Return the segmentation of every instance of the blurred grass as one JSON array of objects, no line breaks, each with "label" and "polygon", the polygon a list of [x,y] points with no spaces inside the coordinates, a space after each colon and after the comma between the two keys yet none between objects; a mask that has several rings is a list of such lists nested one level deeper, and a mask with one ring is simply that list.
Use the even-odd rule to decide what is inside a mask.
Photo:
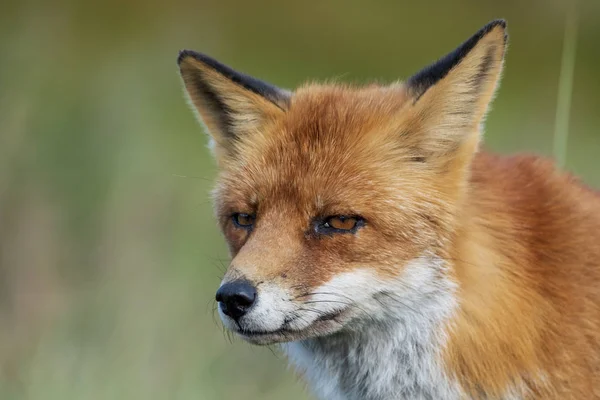
[{"label": "blurred grass", "polygon": [[554,154],[557,164],[561,167],[565,167],[566,158],[571,101],[571,97],[573,88],[573,78],[576,59],[577,23],[577,10],[576,1],[574,0],[566,16],[562,59],[559,80],[559,87],[557,97],[557,106],[555,122],[554,141]]},{"label": "blurred grass", "polygon": [[[175,62],[179,48],[192,48],[210,54],[238,69],[289,88],[305,80],[342,76],[340,80],[362,82],[372,79],[390,81],[405,77],[457,45],[487,21],[499,17],[508,18],[511,41],[503,85],[487,122],[486,145],[501,152],[522,150],[553,154],[553,136],[566,0],[490,3],[463,0],[422,4],[386,1],[272,2],[214,1],[164,3],[110,0],[100,3],[69,1],[14,0],[0,4],[0,399],[254,399],[309,398],[302,386],[285,367],[285,360],[266,349],[228,341],[214,317],[212,299],[227,259],[225,246],[216,228],[208,194],[216,170],[206,148],[206,140],[183,99]],[[600,136],[598,131],[600,98],[600,2],[580,1],[578,48],[572,95],[567,166],[591,184],[600,187]]]}]

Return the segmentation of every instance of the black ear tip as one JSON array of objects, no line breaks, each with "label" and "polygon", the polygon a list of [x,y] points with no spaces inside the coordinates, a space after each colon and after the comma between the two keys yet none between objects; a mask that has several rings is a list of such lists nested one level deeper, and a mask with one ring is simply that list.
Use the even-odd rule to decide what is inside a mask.
[{"label": "black ear tip", "polygon": [[178,56],[177,60],[177,64],[180,65],[182,61],[186,58],[190,56],[191,50],[182,49],[184,50],[180,50]]},{"label": "black ear tip", "polygon": [[191,58],[220,73],[230,78],[234,75],[238,74],[233,70],[229,67],[221,63],[215,59],[205,54],[191,50],[184,49],[180,51],[178,56],[177,63],[181,67],[182,62],[186,60]]},{"label": "black ear tip", "polygon": [[505,19],[497,19],[492,21],[482,28],[481,33],[482,31],[482,36],[488,33],[497,27],[501,27],[504,32],[504,41],[506,42],[508,38],[508,35],[506,31],[507,25],[507,23]]},{"label": "black ear tip", "polygon": [[507,26],[506,20],[502,19],[497,19],[490,22],[480,29],[479,34],[480,36],[484,36],[486,34],[499,27],[503,30],[506,30],[506,26]]},{"label": "black ear tip", "polygon": [[497,19],[492,21],[486,26],[488,26],[490,30],[497,26],[500,26],[505,29],[507,25],[507,23],[505,19]]},{"label": "black ear tip", "polygon": [[[425,68],[407,80],[407,86],[412,89],[417,99],[430,87],[446,76],[455,66],[459,64],[462,60],[484,37],[492,32],[502,34],[505,47],[507,42],[506,23],[505,19],[497,19],[490,22],[481,28],[473,35],[454,50],[434,63]],[[498,38],[495,35],[494,39]]]},{"label": "black ear tip", "polygon": [[209,65],[210,66],[214,67],[215,64],[218,64],[218,62],[210,57],[202,53],[187,49],[179,50],[179,54],[177,60],[178,66],[184,60],[188,58],[192,58],[196,60]]},{"label": "black ear tip", "polygon": [[180,65],[183,60],[189,57],[192,57],[197,59],[197,53],[191,50],[183,49],[184,50],[180,50],[178,56],[177,60],[177,64]]}]

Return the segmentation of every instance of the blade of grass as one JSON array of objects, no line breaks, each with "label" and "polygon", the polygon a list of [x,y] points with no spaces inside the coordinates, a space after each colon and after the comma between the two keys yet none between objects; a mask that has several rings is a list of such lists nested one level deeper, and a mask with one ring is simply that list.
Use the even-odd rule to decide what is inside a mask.
[{"label": "blade of grass", "polygon": [[574,69],[576,57],[577,27],[578,27],[576,1],[573,1],[566,18],[562,57],[558,91],[554,138],[554,155],[558,164],[561,168],[565,166],[567,153],[567,146],[569,130],[569,118],[573,87]]}]

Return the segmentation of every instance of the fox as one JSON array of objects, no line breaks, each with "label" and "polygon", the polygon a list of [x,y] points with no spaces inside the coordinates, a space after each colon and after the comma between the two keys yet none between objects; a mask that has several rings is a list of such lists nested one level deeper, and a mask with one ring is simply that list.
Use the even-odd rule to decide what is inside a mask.
[{"label": "fox", "polygon": [[600,194],[547,157],[528,153],[501,155],[483,148],[484,121],[500,82],[508,40],[505,19],[492,20],[455,49],[407,79],[391,83],[308,82],[290,91],[237,71],[204,54],[189,50],[179,51],[178,66],[187,100],[205,129],[218,171],[212,195],[217,224],[232,258],[217,292],[218,312],[224,326],[252,345],[278,345],[315,396],[323,400],[469,399],[600,399]]}]

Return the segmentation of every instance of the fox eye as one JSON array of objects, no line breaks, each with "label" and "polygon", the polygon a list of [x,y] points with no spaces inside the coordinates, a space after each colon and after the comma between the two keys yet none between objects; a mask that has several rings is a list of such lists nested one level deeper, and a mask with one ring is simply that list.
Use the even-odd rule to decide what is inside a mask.
[{"label": "fox eye", "polygon": [[232,219],[235,225],[238,227],[246,229],[252,228],[253,225],[255,220],[255,216],[250,214],[242,213],[236,213],[232,215]]},{"label": "fox eye", "polygon": [[355,216],[349,216],[339,215],[337,216],[331,216],[327,218],[316,227],[317,232],[326,234],[337,233],[345,233],[349,232],[354,233],[363,223],[363,219],[359,217]]}]

